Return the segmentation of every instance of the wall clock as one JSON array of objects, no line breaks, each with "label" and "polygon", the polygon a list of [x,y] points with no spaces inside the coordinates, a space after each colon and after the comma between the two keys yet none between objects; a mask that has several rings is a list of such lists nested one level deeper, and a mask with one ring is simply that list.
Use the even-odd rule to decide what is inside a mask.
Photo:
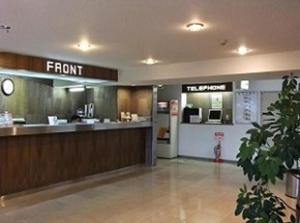
[{"label": "wall clock", "polygon": [[7,78],[3,80],[1,84],[1,89],[4,95],[9,96],[13,94],[14,92],[15,86],[13,80],[12,80],[8,78]]}]

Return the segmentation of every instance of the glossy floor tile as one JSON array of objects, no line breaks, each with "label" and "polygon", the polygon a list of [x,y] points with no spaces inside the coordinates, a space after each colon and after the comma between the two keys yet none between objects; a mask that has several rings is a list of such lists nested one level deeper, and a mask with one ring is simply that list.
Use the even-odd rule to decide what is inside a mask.
[{"label": "glossy floor tile", "polygon": [[[174,160],[158,160],[157,166],[152,168],[140,167],[134,168],[112,175],[95,177],[82,181],[37,192],[33,194],[20,196],[3,201],[0,210],[0,223],[58,223],[62,222],[83,223],[181,223],[232,223],[243,222],[240,217],[234,217],[235,201],[240,186],[247,182],[240,169],[233,164],[219,164],[195,160],[182,159]],[[284,192],[283,182],[274,188],[280,195]],[[287,202],[293,203],[293,199],[287,199]]]}]

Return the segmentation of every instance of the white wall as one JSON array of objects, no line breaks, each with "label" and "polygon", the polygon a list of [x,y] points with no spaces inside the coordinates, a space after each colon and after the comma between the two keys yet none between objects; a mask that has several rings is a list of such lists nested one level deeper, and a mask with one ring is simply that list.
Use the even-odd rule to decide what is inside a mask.
[{"label": "white wall", "polygon": [[[214,133],[218,131],[224,132],[225,136],[224,142],[222,142],[222,159],[233,161],[236,160],[236,156],[240,145],[240,139],[245,136],[248,129],[253,126],[250,124],[218,125],[187,124],[186,124],[180,124],[179,131],[179,155],[185,156],[214,159],[214,154],[213,149],[217,142],[214,138]],[[281,87],[282,81],[281,79],[276,79],[274,80],[258,80],[250,81],[250,90],[259,92],[260,95],[263,92],[280,91]],[[261,111],[261,104],[258,100],[258,111]],[[236,83],[236,86],[239,86],[239,83]]]},{"label": "white wall", "polygon": [[250,83],[249,90],[258,91],[262,92],[263,91],[281,91],[282,79],[274,79],[272,80],[251,80]]},{"label": "white wall", "polygon": [[221,158],[225,160],[229,160],[231,161],[236,160],[236,155],[237,155],[240,143],[240,139],[245,136],[247,129],[249,129],[250,125],[217,125],[195,124],[180,124],[179,145],[179,155],[184,156],[204,158],[214,159],[214,147],[217,143],[217,140],[215,140],[214,135],[215,132],[224,132],[224,141],[221,142],[222,148],[222,153]]}]

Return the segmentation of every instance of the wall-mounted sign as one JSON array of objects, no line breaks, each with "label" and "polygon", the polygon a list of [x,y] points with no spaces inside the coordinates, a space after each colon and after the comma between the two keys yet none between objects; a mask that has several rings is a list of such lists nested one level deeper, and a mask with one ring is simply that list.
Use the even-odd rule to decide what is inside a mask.
[{"label": "wall-mounted sign", "polygon": [[223,83],[217,83],[199,84],[195,84],[183,85],[182,88],[182,92],[184,93],[209,92],[225,92],[232,91],[232,82],[227,82]]},{"label": "wall-mounted sign", "polygon": [[215,132],[214,134],[214,138],[219,141],[225,140],[224,139],[224,132]]},{"label": "wall-mounted sign", "polygon": [[238,124],[249,124],[253,122],[257,122],[258,118],[258,112],[257,108],[258,104],[258,96],[257,92],[253,91],[239,91],[241,92],[236,92],[236,100],[235,98],[236,106],[235,110],[236,122]]},{"label": "wall-mounted sign", "polygon": [[66,61],[61,61],[53,59],[24,55],[7,52],[0,52],[0,67],[4,69],[25,70],[30,72],[34,72],[43,73],[54,75],[70,75],[79,77],[84,78],[88,78],[105,80],[118,81],[118,70],[116,69],[107,68],[85,64],[78,63]]},{"label": "wall-mounted sign", "polygon": [[241,80],[240,83],[240,89],[245,90],[249,90],[249,80]]},{"label": "wall-mounted sign", "polygon": [[170,112],[171,116],[178,116],[178,100],[171,100],[170,103]]},{"label": "wall-mounted sign", "polygon": [[52,73],[70,75],[81,76],[83,73],[83,66],[81,65],[68,63],[56,61],[51,60],[47,60],[46,63],[46,70],[48,73]]},{"label": "wall-mounted sign", "polygon": [[222,93],[214,93],[216,94],[211,94],[211,108],[216,109],[222,109],[223,107],[223,97]]}]

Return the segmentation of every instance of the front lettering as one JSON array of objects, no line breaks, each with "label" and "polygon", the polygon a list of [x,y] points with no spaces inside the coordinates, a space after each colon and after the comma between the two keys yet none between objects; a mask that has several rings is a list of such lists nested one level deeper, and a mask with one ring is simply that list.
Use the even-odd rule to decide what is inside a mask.
[{"label": "front lettering", "polygon": [[52,70],[54,67],[54,62],[52,61],[47,61],[46,68],[47,72],[51,72],[49,71]]},{"label": "front lettering", "polygon": [[65,74],[69,74],[69,65],[67,64],[63,64],[63,73]]},{"label": "front lettering", "polygon": [[61,63],[55,63],[55,73],[60,73],[61,75],[62,72],[62,68],[61,70],[62,66]]},{"label": "front lettering", "polygon": [[78,75],[82,76],[80,75],[82,75],[83,66],[77,65],[78,71]]},{"label": "front lettering", "polygon": [[77,66],[75,65],[70,65],[70,74],[72,75],[76,75],[77,73]]},{"label": "front lettering", "polygon": [[49,60],[50,61],[46,61],[46,71],[52,73],[62,74],[77,75],[83,75],[83,67],[82,65],[70,64],[66,63],[56,62]]}]

